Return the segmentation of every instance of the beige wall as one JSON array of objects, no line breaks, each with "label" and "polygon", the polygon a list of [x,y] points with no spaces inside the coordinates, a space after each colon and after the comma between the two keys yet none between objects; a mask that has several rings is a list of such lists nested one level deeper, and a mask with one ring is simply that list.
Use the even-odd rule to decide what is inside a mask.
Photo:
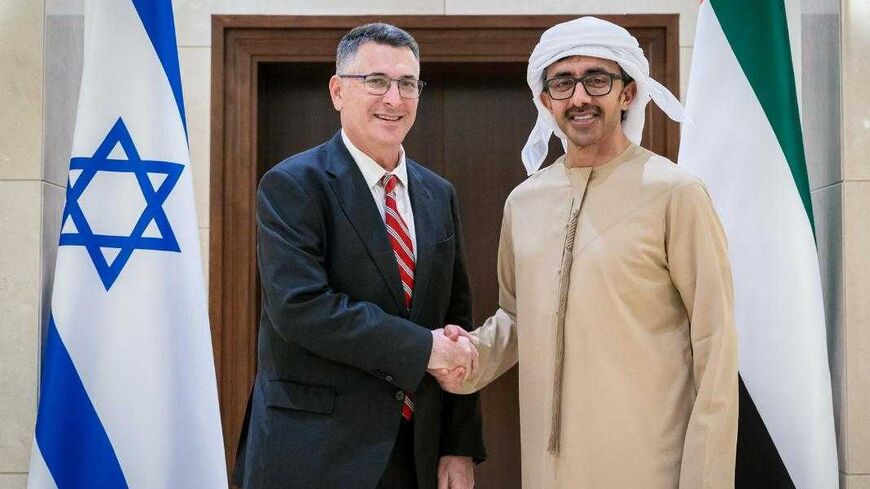
[{"label": "beige wall", "polygon": [[841,465],[847,489],[870,489],[870,272],[870,217],[870,124],[870,92],[867,88],[870,71],[867,55],[870,50],[870,3],[865,0],[843,0],[841,21],[842,65],[841,102],[841,148],[842,162],[839,179],[828,192],[842,207],[841,227],[842,238],[836,247],[839,259],[834,254],[830,260],[840,265],[837,284],[843,292],[839,297],[835,338],[839,344],[841,356],[835,363],[840,383],[839,407],[841,414],[840,430],[841,442]]},{"label": "beige wall", "polygon": [[[0,489],[25,488],[36,401],[40,328],[47,317],[47,309],[81,68],[82,0],[7,0],[0,2],[0,66],[15,68],[0,70],[0,339]],[[800,58],[807,157],[815,209],[829,329],[829,341],[843,488],[870,489],[870,316],[870,262],[870,220],[865,216],[870,204],[870,98],[870,92],[862,88],[870,76],[870,64],[863,62],[870,47],[870,4],[865,0],[803,0],[801,6]],[[681,93],[684,97],[694,40],[697,2],[681,0],[622,0],[614,1],[564,0],[411,0],[404,2],[385,0],[311,2],[306,0],[174,0],[179,48],[189,126],[192,162],[204,262],[208,261],[211,15],[220,13],[320,15],[407,14],[561,14],[680,13]]]},{"label": "beige wall", "polygon": [[42,272],[42,203],[44,196],[51,193],[51,184],[45,181],[42,167],[43,89],[43,3],[25,0],[0,1],[0,79],[0,488],[23,488],[28,468],[36,395]]}]

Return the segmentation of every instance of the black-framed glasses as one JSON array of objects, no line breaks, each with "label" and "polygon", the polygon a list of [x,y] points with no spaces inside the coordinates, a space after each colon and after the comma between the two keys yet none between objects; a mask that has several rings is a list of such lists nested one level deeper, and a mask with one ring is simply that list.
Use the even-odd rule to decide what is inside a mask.
[{"label": "black-framed glasses", "polygon": [[393,82],[396,82],[400,96],[409,99],[415,99],[419,97],[423,88],[426,84],[424,81],[410,78],[401,78],[395,79],[379,74],[369,74],[367,75],[337,75],[342,78],[351,78],[360,79],[363,81],[366,92],[372,95],[383,96],[388,92]]},{"label": "black-framed glasses", "polygon": [[571,98],[574,94],[577,83],[582,84],[587,94],[594,97],[607,95],[611,92],[613,84],[613,80],[625,80],[624,76],[606,72],[596,72],[587,74],[579,77],[565,76],[558,76],[544,81],[544,88],[550,97],[555,100],[563,100]]}]

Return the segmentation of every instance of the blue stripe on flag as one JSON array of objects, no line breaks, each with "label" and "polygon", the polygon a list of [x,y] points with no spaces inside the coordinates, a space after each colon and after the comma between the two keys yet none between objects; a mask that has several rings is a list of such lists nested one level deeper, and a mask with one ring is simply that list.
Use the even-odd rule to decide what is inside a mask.
[{"label": "blue stripe on flag", "polygon": [[131,0],[134,5],[167,76],[174,95],[183,126],[187,136],[186,118],[184,106],[180,71],[172,6],[171,0]]},{"label": "blue stripe on flag", "polygon": [[56,484],[59,489],[127,489],[127,484],[115,452],[56,327],[53,317],[51,316],[43,354],[40,399],[36,428],[36,440],[43,458]]}]

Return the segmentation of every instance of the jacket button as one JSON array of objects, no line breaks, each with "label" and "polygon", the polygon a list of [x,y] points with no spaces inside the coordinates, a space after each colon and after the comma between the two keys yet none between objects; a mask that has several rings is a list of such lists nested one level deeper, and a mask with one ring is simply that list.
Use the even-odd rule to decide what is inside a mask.
[{"label": "jacket button", "polygon": [[387,375],[383,378],[388,382],[393,382],[394,378],[392,375]]},{"label": "jacket button", "polygon": [[398,401],[403,401],[405,397],[405,393],[403,391],[399,390],[395,392],[395,399]]}]

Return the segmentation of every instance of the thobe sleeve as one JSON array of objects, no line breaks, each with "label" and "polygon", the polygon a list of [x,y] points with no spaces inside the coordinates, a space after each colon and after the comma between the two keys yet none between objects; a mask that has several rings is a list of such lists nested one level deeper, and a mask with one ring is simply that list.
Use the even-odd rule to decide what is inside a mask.
[{"label": "thobe sleeve", "polygon": [[734,489],[738,408],[737,345],[733,314],[733,289],[725,235],[706,190],[700,182],[691,182],[673,190],[666,220],[666,247],[671,278],[682,299],[689,319],[692,354],[692,370],[696,394],[685,437],[680,476],[680,489]]},{"label": "thobe sleeve", "polygon": [[466,381],[462,388],[463,394],[478,391],[497,378],[518,362],[516,310],[515,265],[511,227],[510,200],[505,206],[499,244],[498,261],[499,309],[480,327],[471,333],[473,343],[477,347],[480,357],[478,372]]}]

